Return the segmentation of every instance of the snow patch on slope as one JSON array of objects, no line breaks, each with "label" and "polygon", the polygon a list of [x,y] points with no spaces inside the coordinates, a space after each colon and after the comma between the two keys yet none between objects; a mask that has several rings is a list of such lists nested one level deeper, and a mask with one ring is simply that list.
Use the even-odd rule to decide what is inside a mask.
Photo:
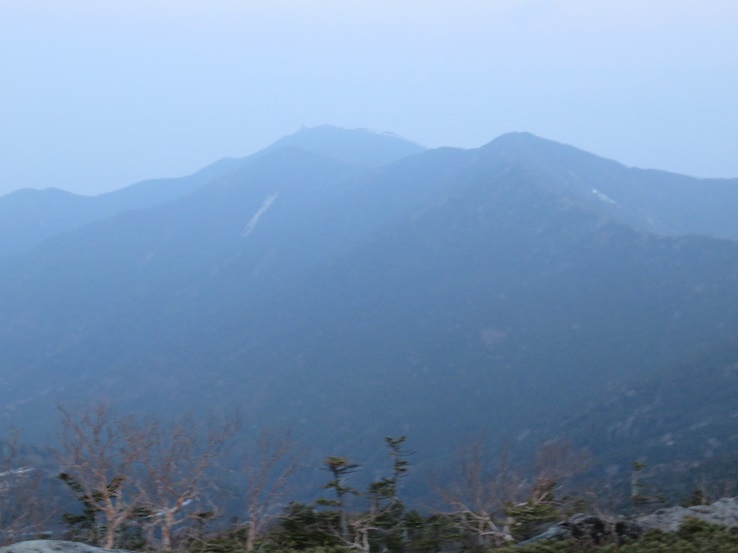
[{"label": "snow patch on slope", "polygon": [[601,200],[608,203],[617,204],[617,202],[609,197],[603,193],[595,189],[592,189],[592,193],[598,197]]},{"label": "snow patch on slope", "polygon": [[261,206],[246,225],[241,232],[241,237],[244,238],[248,236],[254,229],[262,216],[271,206],[276,199],[279,193],[275,193],[275,194],[267,196],[267,197]]}]

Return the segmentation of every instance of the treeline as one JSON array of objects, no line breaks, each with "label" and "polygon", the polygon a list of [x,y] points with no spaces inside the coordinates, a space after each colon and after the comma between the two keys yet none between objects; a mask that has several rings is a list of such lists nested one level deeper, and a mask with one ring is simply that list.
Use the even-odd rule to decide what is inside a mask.
[{"label": "treeline", "polygon": [[[261,432],[241,449],[242,434],[238,417],[205,421],[187,417],[165,424],[159,421],[118,415],[105,404],[80,411],[60,409],[60,435],[51,466],[43,457],[29,458],[19,445],[17,433],[5,440],[0,478],[0,520],[3,544],[41,537],[63,538],[108,548],[225,553],[243,550],[380,553],[437,553],[462,550],[481,551],[504,547],[533,537],[552,524],[593,507],[590,495],[572,493],[571,480],[588,467],[588,455],[565,442],[547,442],[539,448],[532,470],[518,472],[504,447],[493,462],[480,438],[461,450],[449,472],[428,478],[428,487],[438,502],[433,509],[414,510],[403,499],[403,482],[413,467],[405,436],[385,437],[386,472],[361,489],[353,487],[351,475],[362,468],[344,456],[327,456],[322,463],[325,479],[309,502],[290,500],[290,485],[302,464],[300,449],[287,433]],[[632,498],[643,505],[648,498],[635,477]]]}]

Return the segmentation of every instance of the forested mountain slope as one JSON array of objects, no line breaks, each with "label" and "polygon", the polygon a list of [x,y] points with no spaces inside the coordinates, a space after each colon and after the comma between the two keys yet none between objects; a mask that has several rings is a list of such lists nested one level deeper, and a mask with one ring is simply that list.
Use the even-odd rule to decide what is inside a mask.
[{"label": "forested mountain slope", "polygon": [[591,189],[616,196],[597,175],[631,174],[615,163],[524,134],[511,134],[475,150],[440,149],[417,153],[377,166],[292,145],[275,148],[186,195],[148,209],[126,212],[48,240],[34,250],[0,261],[0,336],[2,399],[5,410],[44,427],[45,416],[57,402],[104,397],[128,408],[168,410],[240,406],[251,420],[294,427],[306,439],[329,451],[361,451],[384,435],[410,434],[418,450],[441,456],[480,427],[530,443],[560,430],[560,422],[608,396],[611,390],[691,352],[706,342],[738,335],[738,243],[701,236],[664,236],[646,232],[636,211],[614,207]]}]

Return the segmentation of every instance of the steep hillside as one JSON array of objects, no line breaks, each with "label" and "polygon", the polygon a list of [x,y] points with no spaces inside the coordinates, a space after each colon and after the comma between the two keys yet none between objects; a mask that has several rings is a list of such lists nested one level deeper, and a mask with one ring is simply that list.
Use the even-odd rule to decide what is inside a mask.
[{"label": "steep hillside", "polygon": [[701,488],[711,496],[736,493],[738,449],[738,406],[734,400],[738,395],[738,337],[728,339],[706,343],[692,354],[677,362],[666,364],[647,377],[634,377],[595,401],[584,411],[564,424],[561,431],[587,445],[595,455],[596,462],[607,464],[611,482],[627,491],[630,481],[630,467],[634,460],[647,465],[643,476],[654,494],[661,494],[672,500],[681,500],[695,489]]}]

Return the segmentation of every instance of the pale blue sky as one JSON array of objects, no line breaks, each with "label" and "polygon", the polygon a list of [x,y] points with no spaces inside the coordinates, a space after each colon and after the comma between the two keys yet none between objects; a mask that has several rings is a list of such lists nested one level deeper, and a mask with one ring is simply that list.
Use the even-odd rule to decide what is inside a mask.
[{"label": "pale blue sky", "polygon": [[0,194],[21,187],[55,187],[82,193],[98,193],[151,177],[185,175],[222,156],[244,156],[305,125],[329,124],[391,131],[428,146],[476,147],[507,131],[527,131],[633,165],[703,176],[738,176],[738,2],[734,0],[460,0],[292,0],[25,0],[4,3],[0,28]]}]

